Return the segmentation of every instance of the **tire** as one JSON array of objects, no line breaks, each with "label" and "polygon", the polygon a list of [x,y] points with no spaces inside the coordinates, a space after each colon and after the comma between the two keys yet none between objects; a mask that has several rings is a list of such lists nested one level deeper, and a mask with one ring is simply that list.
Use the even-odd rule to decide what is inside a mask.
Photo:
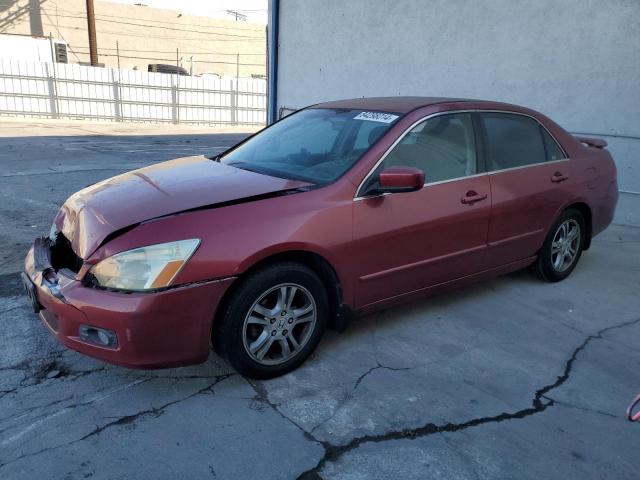
[{"label": "tire", "polygon": [[312,270],[298,263],[288,262],[266,267],[250,275],[238,286],[225,306],[214,331],[214,348],[242,375],[256,379],[272,378],[289,372],[301,365],[317,346],[325,330],[328,317],[328,297],[323,283]]},{"label": "tire", "polygon": [[[542,278],[550,282],[558,282],[569,276],[579,261],[585,242],[585,219],[579,210],[569,209],[562,213],[550,230],[539,253],[535,268],[536,273]],[[578,229],[575,237],[570,233]],[[566,237],[567,231],[572,239]]]}]

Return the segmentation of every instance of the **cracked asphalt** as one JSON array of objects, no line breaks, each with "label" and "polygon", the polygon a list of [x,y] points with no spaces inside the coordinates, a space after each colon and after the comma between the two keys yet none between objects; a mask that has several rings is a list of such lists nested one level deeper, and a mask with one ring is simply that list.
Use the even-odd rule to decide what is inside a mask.
[{"label": "cracked asphalt", "polygon": [[28,307],[18,277],[23,257],[33,237],[47,232],[58,205],[83,186],[130,169],[179,156],[216,152],[244,137],[243,133],[202,131],[135,134],[135,124],[123,136],[105,127],[56,129],[49,135],[42,125],[26,121],[19,125],[0,124],[0,443],[0,478],[7,479],[170,479],[181,478],[356,479],[417,478],[478,479],[601,478],[638,479],[640,426],[626,421],[625,408],[640,391],[640,229],[614,225],[596,239],[570,278],[558,284],[543,283],[525,271],[359,319],[345,333],[328,332],[314,355],[298,371],[271,381],[249,381],[232,372],[214,353],[203,365],[179,369],[138,371],[111,366],[60,347]]}]

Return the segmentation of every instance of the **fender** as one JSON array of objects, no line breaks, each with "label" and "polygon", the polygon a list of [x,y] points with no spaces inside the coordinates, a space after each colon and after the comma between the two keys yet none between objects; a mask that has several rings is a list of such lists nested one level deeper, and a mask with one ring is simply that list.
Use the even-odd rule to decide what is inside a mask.
[{"label": "fender", "polygon": [[256,252],[245,259],[237,265],[233,272],[233,276],[238,276],[246,272],[259,263],[271,257],[291,253],[309,253],[321,257],[332,268],[336,275],[342,289],[343,302],[349,305],[353,305],[353,286],[345,279],[349,278],[348,273],[341,267],[344,263],[339,260],[334,253],[313,243],[305,242],[288,242],[279,244],[272,245]]}]

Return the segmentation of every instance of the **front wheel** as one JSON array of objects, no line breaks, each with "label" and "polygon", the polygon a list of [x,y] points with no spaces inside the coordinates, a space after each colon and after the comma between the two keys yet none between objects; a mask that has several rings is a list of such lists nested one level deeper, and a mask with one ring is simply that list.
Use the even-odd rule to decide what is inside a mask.
[{"label": "front wheel", "polygon": [[298,367],[315,349],[325,329],[328,312],[328,300],[323,284],[316,274],[305,266],[295,263],[282,263],[265,268],[251,275],[240,284],[227,306],[214,333],[214,344],[219,353],[228,360],[237,371],[246,376],[259,379],[270,378],[284,374]]},{"label": "front wheel", "polygon": [[556,282],[564,279],[573,271],[582,253],[585,237],[585,223],[582,215],[578,210],[570,209],[563,212],[550,231],[540,251],[536,265],[536,271],[544,279],[552,282]]}]

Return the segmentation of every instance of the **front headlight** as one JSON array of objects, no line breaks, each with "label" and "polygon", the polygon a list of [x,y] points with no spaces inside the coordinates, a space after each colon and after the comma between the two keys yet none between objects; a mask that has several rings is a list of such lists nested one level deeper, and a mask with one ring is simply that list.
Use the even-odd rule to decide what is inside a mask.
[{"label": "front headlight", "polygon": [[200,242],[199,238],[153,245],[134,249],[119,253],[103,260],[90,269],[95,284],[101,287],[123,290],[149,290],[170,286],[173,280],[196,250]]}]

